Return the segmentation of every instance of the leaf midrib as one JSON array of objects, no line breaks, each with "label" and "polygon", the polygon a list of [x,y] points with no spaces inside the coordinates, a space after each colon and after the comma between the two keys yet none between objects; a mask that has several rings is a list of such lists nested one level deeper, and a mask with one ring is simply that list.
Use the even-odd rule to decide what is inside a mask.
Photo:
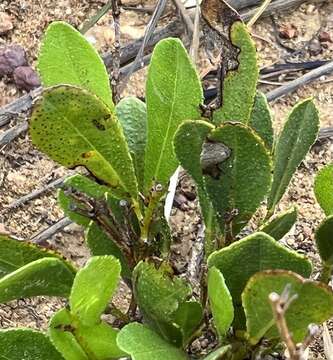
[{"label": "leaf midrib", "polygon": [[179,66],[179,52],[178,47],[174,47],[176,48],[176,70],[173,90],[173,100],[171,105],[171,109],[168,120],[168,124],[166,134],[163,140],[162,146],[160,152],[158,161],[156,165],[155,171],[153,175],[153,179],[158,179],[157,175],[158,175],[160,169],[161,163],[165,149],[167,141],[169,140],[169,134],[175,106],[176,100],[175,102],[176,97],[175,95],[177,91],[176,91],[178,86]]}]

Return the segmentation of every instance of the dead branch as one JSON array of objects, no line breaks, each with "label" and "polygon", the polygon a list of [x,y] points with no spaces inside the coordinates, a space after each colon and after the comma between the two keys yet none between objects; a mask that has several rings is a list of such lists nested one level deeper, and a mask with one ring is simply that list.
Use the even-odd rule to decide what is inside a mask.
[{"label": "dead branch", "polygon": [[285,315],[292,302],[298,298],[297,294],[292,295],[290,294],[291,288],[290,284],[287,284],[281,295],[274,293],[269,294],[269,300],[271,304],[273,313],[275,320],[276,325],[280,334],[281,338],[287,347],[289,360],[307,360],[306,350],[310,344],[313,340],[319,329],[317,325],[309,325],[307,337],[304,339],[303,343],[296,344],[293,339],[292,335],[289,330]]},{"label": "dead branch", "polygon": [[118,103],[120,99],[120,95],[118,91],[119,80],[120,76],[120,18],[120,12],[118,0],[111,0],[112,12],[114,27],[115,39],[113,45],[112,57],[113,59],[112,65],[111,82],[113,102]]},{"label": "dead branch", "polygon": [[181,1],[182,0],[173,0],[174,3],[178,10],[186,26],[187,31],[189,36],[192,37],[192,36],[194,29],[194,25],[190,16],[184,5]]},{"label": "dead branch", "polygon": [[[298,6],[307,1],[301,0],[275,0],[269,5],[261,15],[262,18],[265,17],[269,16],[279,11],[284,11]],[[254,8],[256,9],[246,10],[243,12],[241,12],[241,16],[242,20],[246,22],[252,18],[258,12],[258,8]],[[327,0],[314,0],[310,3],[318,4],[323,2]]]},{"label": "dead branch", "polygon": [[269,92],[266,95],[268,101],[272,101],[277,99],[296,90],[297,89],[302,86],[317,79],[323,75],[333,72],[333,61],[328,63],[317,68],[294,80],[289,82],[289,83]]},{"label": "dead branch", "polygon": [[63,217],[54,224],[46,229],[42,231],[38,234],[30,239],[30,241],[36,244],[41,244],[61,230],[65,227],[71,224],[72,222],[69,218],[65,217]]},{"label": "dead branch", "polygon": [[16,200],[7,206],[5,210],[7,211],[15,209],[34,199],[43,194],[51,189],[58,188],[62,186],[65,180],[68,176],[71,176],[68,174],[64,176],[55,180],[44,186]]}]

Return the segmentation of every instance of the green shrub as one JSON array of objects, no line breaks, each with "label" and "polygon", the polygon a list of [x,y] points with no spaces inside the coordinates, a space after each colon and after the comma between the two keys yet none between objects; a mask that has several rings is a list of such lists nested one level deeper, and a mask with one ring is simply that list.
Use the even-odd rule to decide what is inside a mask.
[{"label": "green shrub", "polygon": [[[216,109],[211,120],[201,116],[203,94],[200,79],[180,39],[161,40],[154,50],[149,68],[146,89],[146,104],[135,98],[126,98],[114,105],[105,67],[97,53],[77,31],[65,23],[55,21],[48,29],[42,45],[38,66],[45,90],[34,106],[30,124],[30,136],[35,146],[58,163],[69,168],[83,166],[89,175],[78,174],[68,178],[59,193],[59,204],[68,217],[85,228],[85,239],[93,257],[79,270],[55,253],[4,236],[0,237],[0,303],[20,298],[44,295],[57,296],[68,299],[68,305],[52,317],[47,334],[26,330],[0,330],[0,353],[7,359],[103,360],[130,357],[135,360],[188,359],[191,343],[210,329],[216,333],[215,349],[209,354],[197,354],[206,359],[243,359],[279,350],[281,343],[269,297],[271,293],[282,294],[288,286],[290,294],[298,294],[286,311],[286,321],[295,342],[302,342],[307,335],[309,323],[320,324],[333,315],[333,293],[327,286],[333,266],[333,250],[331,238],[333,233],[332,206],[328,193],[333,187],[332,166],[324,170],[317,177],[315,190],[319,201],[328,216],[316,233],[317,245],[323,261],[322,284],[311,280],[312,265],[308,259],[278,242],[292,227],[297,217],[296,207],[275,216],[275,210],[297,168],[316,139],[319,127],[318,113],[311,98],[300,102],[291,111],[279,136],[273,134],[272,115],[264,95],[255,91],[258,74],[255,48],[245,26],[240,21],[233,27],[231,37],[240,49],[240,67],[226,76],[224,83],[224,97],[221,108]],[[205,229],[205,264],[200,285],[200,299],[187,280],[174,274],[169,258],[172,239],[168,224],[162,212],[169,180],[180,163],[196,183]],[[132,293],[132,302],[127,314],[116,309],[111,301],[121,278],[127,283]],[[242,231],[262,204],[266,207],[266,217],[257,221],[257,231],[244,237]],[[112,325],[101,318],[104,312],[112,313],[116,320]]]}]

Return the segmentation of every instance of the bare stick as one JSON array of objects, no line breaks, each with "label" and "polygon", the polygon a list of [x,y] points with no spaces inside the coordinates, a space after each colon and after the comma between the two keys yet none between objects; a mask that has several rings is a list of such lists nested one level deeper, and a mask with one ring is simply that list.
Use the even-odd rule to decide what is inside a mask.
[{"label": "bare stick", "polygon": [[260,17],[264,12],[268,6],[271,2],[273,0],[264,0],[263,4],[261,5],[253,17],[249,20],[247,24],[249,28],[253,26],[255,23]]},{"label": "bare stick", "polygon": [[[276,0],[269,5],[261,15],[261,17],[265,17],[275,13],[278,11],[283,11],[296,7],[305,2],[305,0]],[[247,11],[241,12],[241,17],[243,21],[247,21],[251,19],[257,13],[258,9],[259,8],[255,8]],[[327,0],[313,0],[312,3],[317,4],[318,4],[323,2]]]},{"label": "bare stick", "polygon": [[81,25],[80,31],[83,35],[84,34],[98,22],[111,8],[112,6],[112,1],[108,1],[97,13],[88,20]]},{"label": "bare stick", "polygon": [[281,295],[272,292],[269,296],[269,300],[271,304],[273,313],[275,320],[276,325],[279,331],[281,338],[286,345],[288,352],[288,356],[289,360],[306,360],[306,350],[318,332],[319,329],[317,325],[310,324],[308,328],[308,333],[306,337],[303,342],[296,344],[289,330],[285,315],[292,302],[298,298],[297,294],[290,296],[291,285],[287,284]]},{"label": "bare stick", "polygon": [[266,95],[268,101],[272,101],[294,91],[300,87],[319,78],[320,77],[333,71],[333,61],[319,67],[296,79],[290,82],[289,83],[269,92]]},{"label": "bare stick", "polygon": [[45,186],[38,189],[16,200],[10,204],[6,207],[5,211],[8,211],[19,207],[43,194],[47,191],[54,188],[58,188],[62,186],[65,180],[68,176],[71,176],[68,174],[51,182]]},{"label": "bare stick", "polygon": [[27,131],[29,124],[28,126],[28,121],[23,121],[25,122],[21,122],[8,130],[0,134],[0,148],[5,145],[9,143],[15,139],[19,136]]},{"label": "bare stick", "polygon": [[54,224],[46,229],[42,231],[38,234],[30,239],[31,242],[38,244],[42,243],[54,235],[65,227],[71,224],[72,224],[72,222],[69,218],[65,217],[63,217],[63,218],[59,220]]},{"label": "bare stick", "polygon": [[186,26],[187,31],[189,36],[192,36],[194,31],[194,26],[191,18],[187,12],[187,11],[184,5],[181,1],[182,0],[173,0],[173,1],[175,5],[178,9],[184,22]]},{"label": "bare stick", "polygon": [[120,73],[120,11],[119,7],[118,0],[111,0],[112,6],[112,14],[114,23],[115,41],[114,40],[112,55],[113,55],[112,72],[111,84],[112,88],[112,93],[113,101],[115,104],[119,102],[120,96],[118,92],[118,88]]}]

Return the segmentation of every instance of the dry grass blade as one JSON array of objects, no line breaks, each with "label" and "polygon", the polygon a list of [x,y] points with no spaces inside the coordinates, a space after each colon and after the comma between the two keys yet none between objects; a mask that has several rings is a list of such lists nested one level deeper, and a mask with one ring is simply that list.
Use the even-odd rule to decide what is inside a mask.
[{"label": "dry grass blade", "polygon": [[248,22],[248,27],[251,28],[254,24],[260,17],[264,12],[268,6],[271,2],[273,0],[264,0],[263,4],[261,5],[257,11],[253,16]]},{"label": "dry grass blade", "polygon": [[328,360],[333,360],[333,344],[332,339],[327,326],[325,322],[323,325],[323,332],[322,337],[323,335],[324,352],[327,359]]}]

